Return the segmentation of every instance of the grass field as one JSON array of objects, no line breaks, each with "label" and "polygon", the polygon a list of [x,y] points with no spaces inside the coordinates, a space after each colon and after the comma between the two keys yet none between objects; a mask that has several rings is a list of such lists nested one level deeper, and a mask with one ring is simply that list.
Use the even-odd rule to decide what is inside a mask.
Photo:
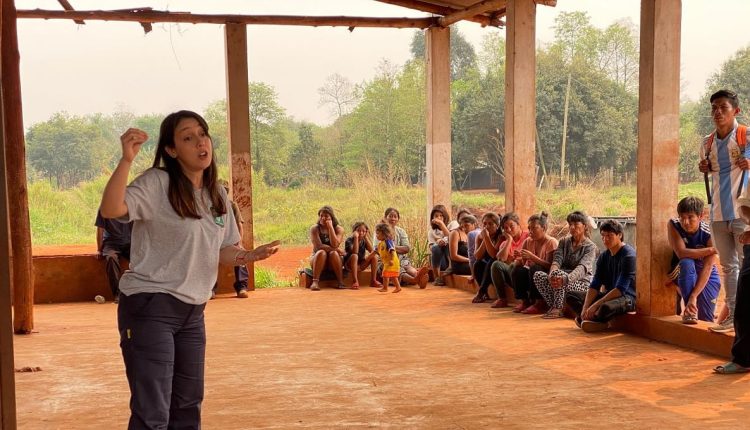
[{"label": "grass field", "polygon": [[[315,222],[318,208],[326,204],[334,208],[341,223],[347,232],[354,221],[363,220],[372,226],[381,218],[386,207],[398,207],[402,217],[401,225],[412,235],[425,236],[427,227],[426,190],[401,183],[388,183],[379,177],[353,176],[347,186],[320,184],[312,184],[294,189],[271,188],[256,180],[254,187],[254,231],[257,242],[278,239],[289,245],[308,243],[308,229]],[[29,184],[29,199],[33,245],[58,245],[91,243],[95,241],[94,219],[107,178],[103,176],[95,180],[64,191],[55,190],[49,183],[42,181]],[[634,216],[636,211],[636,187],[616,187],[604,189],[582,186],[577,186],[563,190],[542,190],[537,193],[537,210],[547,210],[555,221],[561,221],[571,210],[582,209],[591,215],[606,216]],[[503,211],[505,196],[501,193],[471,193],[453,192],[452,199],[454,208],[463,207],[469,208],[478,215],[488,210]],[[679,186],[679,197],[690,195],[703,196],[703,183],[692,183]]]}]

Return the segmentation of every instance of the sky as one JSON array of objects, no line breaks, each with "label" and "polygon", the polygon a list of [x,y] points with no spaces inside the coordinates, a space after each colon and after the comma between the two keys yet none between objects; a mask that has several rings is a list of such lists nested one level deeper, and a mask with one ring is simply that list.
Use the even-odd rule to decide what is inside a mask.
[{"label": "sky", "polygon": [[[18,27],[24,119],[26,127],[48,119],[55,112],[64,111],[76,115],[129,111],[137,114],[162,113],[185,109],[201,112],[212,102],[226,97],[223,25],[154,24],[152,33],[145,34],[138,23],[91,21],[84,25],[62,20],[19,19]],[[372,78],[383,59],[400,65],[409,59],[413,29],[368,29],[324,28],[248,25],[249,80],[268,83],[276,89],[279,102],[293,118],[323,125],[330,123],[332,116],[326,107],[320,107],[317,89],[323,85],[327,76],[337,72],[357,84]],[[736,51],[750,44],[750,37],[738,27],[724,26],[726,16],[750,16],[750,0],[683,0],[681,64],[683,99],[696,99],[701,96],[707,79]],[[131,2],[111,0],[106,2],[107,9],[120,9],[137,6],[150,6],[157,10],[184,11],[207,13],[421,17],[423,13],[369,0],[271,0],[153,1]],[[552,42],[554,19],[562,11],[587,11],[594,26],[603,28],[618,20],[627,19],[639,24],[640,0],[558,0],[557,7],[537,6],[537,45]],[[506,33],[501,29],[482,28],[478,23],[462,22],[457,26],[478,52],[483,36],[492,32]],[[16,0],[17,9],[61,9],[56,0]],[[77,10],[102,9],[102,1],[70,0]]]}]

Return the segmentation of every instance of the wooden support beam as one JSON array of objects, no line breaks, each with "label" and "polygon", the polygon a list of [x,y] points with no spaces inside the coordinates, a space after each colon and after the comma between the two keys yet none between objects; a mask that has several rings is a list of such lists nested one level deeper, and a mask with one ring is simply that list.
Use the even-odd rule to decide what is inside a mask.
[{"label": "wooden support beam", "polygon": [[[447,15],[459,11],[460,9],[434,4],[419,0],[378,0],[379,2],[390,4],[434,14]],[[485,26],[501,27],[505,24],[500,19],[500,17],[491,17],[483,15],[476,15],[465,18],[466,20],[475,22]]]},{"label": "wooden support beam", "polygon": [[4,121],[7,165],[13,167],[6,172],[8,192],[13,200],[14,213],[10,220],[12,259],[12,271],[14,290],[14,332],[21,334],[31,334],[34,325],[33,316],[34,292],[33,287],[31,242],[26,167],[20,72],[20,61],[14,1],[3,1],[2,52],[2,71],[3,99],[5,116]]},{"label": "wooden support beam", "polygon": [[501,9],[505,8],[507,4],[507,0],[483,0],[475,4],[462,10],[456,11],[438,19],[438,25],[444,27],[449,26],[459,21],[473,16],[495,11]]},{"label": "wooden support beam", "polygon": [[[65,10],[69,11],[73,11],[74,9],[72,5],[66,0],[58,0],[58,1],[63,8]],[[81,20],[75,20],[74,22],[81,25],[85,25],[85,22]]]},{"label": "wooden support beam", "polygon": [[657,317],[673,314],[675,310],[675,292],[663,286],[664,277],[668,270],[672,252],[669,246],[666,227],[668,219],[674,215],[677,202],[678,176],[679,132],[680,60],[681,0],[642,0],[641,4],[638,136],[637,163],[637,230],[636,234],[637,254],[637,310],[639,314]]},{"label": "wooden support beam", "polygon": [[411,28],[423,29],[434,25],[438,19],[433,17],[421,18],[361,17],[335,16],[297,16],[275,15],[243,15],[221,14],[196,14],[181,12],[151,11],[106,11],[102,10],[86,11],[60,11],[35,9],[35,10],[18,10],[18,18],[39,19],[57,19],[118,21],[146,23],[168,22],[172,23],[217,24],[276,25],[304,26],[360,27]]},{"label": "wooden support beam", "polygon": [[507,8],[506,47],[506,76],[505,123],[505,189],[506,211],[514,211],[524,220],[535,211],[535,141],[536,119],[536,95],[535,91],[536,61],[535,29],[536,21],[536,3],[526,0],[509,0]]},{"label": "wooden support beam", "polygon": [[[250,128],[248,63],[247,44],[247,30],[245,24],[227,24],[225,28],[225,44],[227,91],[227,124],[231,165],[230,171],[233,194],[232,198],[238,206],[244,220],[243,229],[242,245],[247,249],[254,249],[253,234],[251,141]],[[254,264],[250,263],[248,267],[248,287],[251,291],[255,288],[254,277]]]},{"label": "wooden support beam", "polygon": [[442,204],[449,208],[451,207],[451,124],[450,101],[450,28],[433,27],[427,30],[425,39],[426,57],[426,73],[427,77],[426,94],[427,105],[426,114],[426,169],[427,205],[429,211],[435,204]]},{"label": "wooden support beam", "polygon": [[[16,414],[15,383],[13,341],[11,290],[12,286],[10,255],[10,233],[8,205],[8,190],[6,180],[6,170],[7,166],[4,124],[4,119],[5,108],[1,98],[4,92],[2,79],[0,82],[0,428],[4,430],[13,430],[17,429]],[[13,3],[12,0],[0,0],[0,46],[2,50],[2,56],[5,57],[5,28],[8,20],[5,15],[6,3]],[[0,63],[0,76],[4,72],[2,63]],[[9,19],[15,20],[13,16]]]}]

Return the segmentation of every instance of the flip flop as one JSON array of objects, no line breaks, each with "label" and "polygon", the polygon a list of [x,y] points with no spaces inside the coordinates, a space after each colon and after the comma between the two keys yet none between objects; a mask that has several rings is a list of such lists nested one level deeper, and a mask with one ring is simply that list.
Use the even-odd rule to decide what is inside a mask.
[{"label": "flip flop", "polygon": [[746,373],[750,372],[750,368],[742,366],[733,362],[729,362],[722,365],[717,366],[712,370],[718,374],[737,374]]},{"label": "flip flop", "polygon": [[356,290],[360,289],[359,288],[359,284],[358,283],[354,283],[351,285],[351,289]]}]

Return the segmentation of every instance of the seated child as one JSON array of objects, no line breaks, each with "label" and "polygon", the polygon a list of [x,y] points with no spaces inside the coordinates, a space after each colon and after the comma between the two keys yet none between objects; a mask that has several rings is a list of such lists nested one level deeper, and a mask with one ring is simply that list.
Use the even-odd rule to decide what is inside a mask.
[{"label": "seated child", "polygon": [[360,272],[364,271],[369,266],[371,269],[371,274],[370,287],[383,287],[376,279],[377,263],[377,254],[374,250],[373,246],[369,237],[369,228],[366,223],[362,221],[358,221],[353,224],[352,229],[352,234],[345,242],[345,254],[343,260],[344,267],[351,271],[353,279],[351,289],[359,289],[358,277]]},{"label": "seated child", "polygon": [[682,315],[682,321],[686,324],[696,324],[698,320],[713,322],[716,302],[720,287],[720,279],[716,268],[717,256],[717,251],[713,244],[709,227],[703,219],[704,202],[699,198],[695,197],[685,197],[677,205],[678,218],[669,220],[667,224],[669,243],[679,261],[678,266],[679,273],[676,277],[678,292],[685,303],[685,308]]}]

